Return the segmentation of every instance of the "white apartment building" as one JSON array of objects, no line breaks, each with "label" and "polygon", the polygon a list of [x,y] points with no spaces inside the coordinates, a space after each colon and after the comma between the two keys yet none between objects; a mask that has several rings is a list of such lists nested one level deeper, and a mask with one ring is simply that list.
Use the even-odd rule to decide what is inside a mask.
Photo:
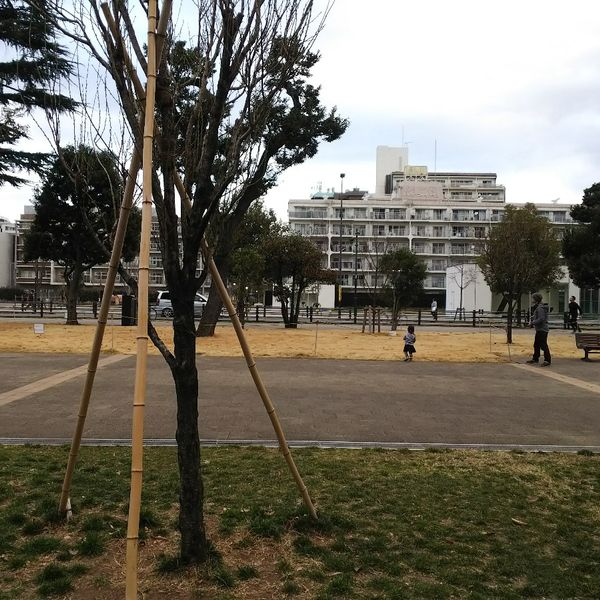
[{"label": "white apartment building", "polygon": [[[506,192],[494,173],[454,172],[429,172],[426,166],[412,166],[405,163],[406,149],[379,147],[377,154],[378,165],[376,188],[384,192],[372,194],[357,190],[342,192],[318,193],[307,199],[288,201],[288,216],[292,230],[312,239],[323,252],[325,267],[338,271],[341,257],[342,306],[353,306],[355,281],[360,304],[372,301],[373,291],[380,288],[384,278],[377,271],[377,257],[385,252],[402,247],[410,249],[425,260],[428,271],[425,283],[425,291],[430,300],[435,296],[440,306],[445,306],[449,272],[456,265],[473,263],[478,253],[478,245],[493,224],[501,220],[506,204]],[[569,213],[570,206],[551,203],[535,206],[560,230],[572,222]],[[555,310],[562,312],[570,294],[579,295],[577,289],[565,279],[554,293]],[[496,311],[501,301],[481,288],[478,308]],[[402,169],[389,172],[379,167],[380,159],[387,165],[402,164]],[[387,156],[394,153],[398,155],[396,159]]]}]

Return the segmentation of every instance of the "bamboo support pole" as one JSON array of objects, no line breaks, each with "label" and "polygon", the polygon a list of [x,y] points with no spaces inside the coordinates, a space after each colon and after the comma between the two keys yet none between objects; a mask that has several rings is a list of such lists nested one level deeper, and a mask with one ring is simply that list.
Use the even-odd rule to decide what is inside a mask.
[{"label": "bamboo support pole", "polygon": [[[316,511],[306,487],[298,470],[289,448],[275,408],[259,373],[239,318],[212,257],[210,257],[209,262],[209,270],[228,312],[245,358],[249,370],[258,392],[262,400],[276,434],[280,448],[307,508],[314,519],[318,519]],[[209,257],[208,248],[203,239],[203,250],[205,257]]]},{"label": "bamboo support pole", "polygon": [[[319,519],[316,510],[292,456],[288,445],[275,408],[259,373],[252,353],[246,338],[238,315],[225,286],[213,258],[210,254],[205,240],[203,238],[201,248],[204,258],[208,261],[208,265],[211,276],[216,285],[231,320],[252,378],[270,419],[278,440],[279,446],[307,508],[314,519]],[[179,175],[175,175],[175,182],[178,192],[182,198],[185,209],[190,211],[191,203]]]},{"label": "bamboo support pole", "polygon": [[137,600],[137,564],[139,533],[139,522],[142,486],[143,464],[143,440],[148,348],[148,294],[149,258],[152,212],[152,193],[154,117],[156,82],[156,46],[157,4],[156,0],[150,0],[148,7],[148,63],[143,144],[143,186],[142,219],[139,260],[137,305],[138,311],[136,368],[133,408],[131,482],[127,534],[126,571],[126,600]]},{"label": "bamboo support pole", "polygon": [[[73,437],[59,503],[59,514],[65,514],[69,501],[69,497],[74,469],[78,454],[88,410],[108,315],[119,263],[126,233],[129,216],[133,203],[137,175],[141,166],[141,155],[134,150],[129,169],[118,219],[109,266],[99,313],[95,335],[88,365],[88,370],[81,397],[77,423]],[[162,41],[167,29],[172,4],[172,0],[164,0],[157,31],[158,40],[156,54],[159,61],[163,45]],[[102,9],[115,42],[125,50],[114,19],[106,3],[103,3]],[[133,81],[140,98],[144,97],[144,91],[126,50],[124,54],[128,70]]]},{"label": "bamboo support pole", "polygon": [[141,158],[139,153],[134,151],[128,173],[110,260],[99,313],[92,349],[89,360],[87,373],[81,397],[77,423],[73,437],[59,503],[59,514],[66,514],[73,473],[81,441],[99,358],[111,301],[125,237],[135,189],[136,178],[141,164]]}]

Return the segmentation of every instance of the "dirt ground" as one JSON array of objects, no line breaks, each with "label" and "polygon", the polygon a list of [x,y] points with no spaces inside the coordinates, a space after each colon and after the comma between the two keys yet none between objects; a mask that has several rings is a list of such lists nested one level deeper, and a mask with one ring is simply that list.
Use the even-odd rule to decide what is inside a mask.
[{"label": "dirt ground", "polygon": [[[281,327],[251,326],[245,330],[253,355],[267,357],[305,357],[339,359],[394,360],[403,358],[403,329],[391,336],[389,331],[376,334],[362,333],[358,330],[326,328],[314,324],[302,325],[295,330]],[[531,355],[534,330],[515,330],[510,348],[506,343],[506,333],[501,329],[468,331],[462,330],[435,331],[416,328],[417,338],[415,360],[453,362],[505,362],[511,359],[521,360]],[[32,323],[13,323],[1,322],[0,327],[0,352],[90,353],[96,325],[67,326],[56,324],[44,324],[44,333],[36,333]],[[213,338],[198,338],[197,347],[199,353],[209,356],[241,356],[242,352],[232,326],[222,324],[217,329]],[[103,343],[103,352],[127,354],[136,354],[136,331],[135,327],[107,326]],[[558,358],[581,357],[583,352],[575,347],[574,336],[563,330],[550,332],[549,343],[553,356]],[[169,325],[156,327],[162,339],[172,349],[172,330]],[[159,353],[149,341],[149,354]]]}]

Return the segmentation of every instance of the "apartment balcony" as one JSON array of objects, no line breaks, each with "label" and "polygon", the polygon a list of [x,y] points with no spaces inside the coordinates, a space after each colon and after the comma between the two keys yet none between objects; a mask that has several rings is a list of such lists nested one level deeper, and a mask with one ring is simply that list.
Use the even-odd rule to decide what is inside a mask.
[{"label": "apartment balcony", "polygon": [[[290,219],[320,219],[322,220],[327,219],[327,211],[299,211],[297,210],[290,213],[289,216]],[[346,218],[346,216],[343,217]]]}]

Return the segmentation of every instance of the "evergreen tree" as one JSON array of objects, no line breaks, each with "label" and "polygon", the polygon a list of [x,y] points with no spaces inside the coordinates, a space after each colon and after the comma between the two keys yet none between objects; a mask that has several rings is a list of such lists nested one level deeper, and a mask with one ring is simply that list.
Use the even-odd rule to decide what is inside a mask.
[{"label": "evergreen tree", "polygon": [[424,281],[427,274],[427,267],[423,260],[406,247],[388,252],[381,257],[380,266],[381,272],[388,278],[384,286],[392,291],[392,329],[396,330],[400,308],[418,300],[423,290]]},{"label": "evergreen tree", "polygon": [[[88,147],[66,148],[60,158],[56,157],[35,196],[35,217],[31,227],[25,237],[25,255],[27,260],[41,259],[54,261],[63,267],[67,300],[67,324],[77,324],[77,297],[84,272],[94,266],[106,262],[109,257],[108,247],[118,213],[122,194],[122,178],[112,155],[106,152],[97,152]],[[123,255],[124,260],[131,260],[136,254],[139,243],[139,211],[133,211],[130,217]]]},{"label": "evergreen tree", "polygon": [[521,209],[508,204],[505,211],[503,220],[492,228],[485,239],[480,257],[477,261],[492,292],[502,295],[507,304],[507,343],[512,343],[512,322],[515,305],[523,294],[550,286],[561,276],[560,261],[560,243],[552,226],[545,217],[538,214],[535,204],[527,203]]},{"label": "evergreen tree", "polygon": [[268,259],[265,264],[265,279],[273,283],[274,295],[281,304],[281,312],[286,327],[297,328],[302,293],[311,285],[315,283],[325,283],[334,284],[336,277],[335,272],[323,268],[322,264],[324,256],[317,246],[310,240],[297,234],[283,233],[271,236],[264,244],[264,252]]},{"label": "evergreen tree", "polygon": [[563,241],[563,254],[573,281],[581,288],[600,288],[600,183],[596,183],[584,190],[582,203],[572,207],[570,213],[572,218],[580,224],[568,230],[565,234]]},{"label": "evergreen tree", "polygon": [[77,104],[70,98],[52,90],[59,79],[68,77],[72,71],[71,63],[67,58],[66,50],[56,42],[54,28],[44,16],[42,11],[23,1],[0,0],[0,43],[4,57],[13,54],[12,60],[0,62],[0,173],[0,184],[7,183],[17,187],[27,181],[14,173],[18,171],[30,171],[42,173],[51,161],[51,156],[45,153],[23,151],[15,149],[16,144],[28,137],[28,129],[19,117],[36,108],[54,111],[72,111]]}]

